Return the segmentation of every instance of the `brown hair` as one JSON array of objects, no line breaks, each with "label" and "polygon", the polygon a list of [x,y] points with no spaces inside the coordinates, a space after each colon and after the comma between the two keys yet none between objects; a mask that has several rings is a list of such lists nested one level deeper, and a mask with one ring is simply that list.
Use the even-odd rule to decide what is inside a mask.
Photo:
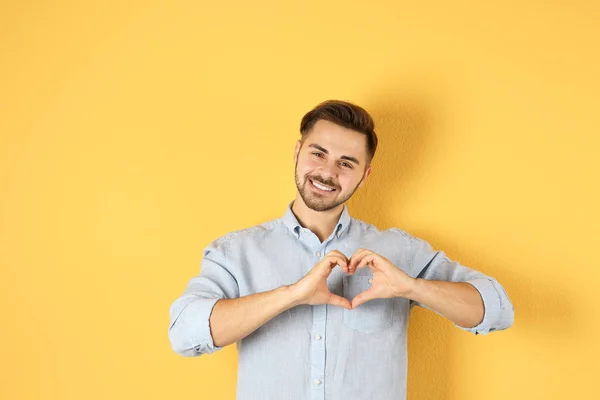
[{"label": "brown hair", "polygon": [[303,117],[300,126],[300,131],[303,141],[318,120],[323,119],[352,130],[365,134],[367,137],[367,165],[369,165],[376,152],[378,140],[374,128],[374,122],[372,118],[366,110],[359,106],[345,101],[337,100],[327,100],[317,105]]}]

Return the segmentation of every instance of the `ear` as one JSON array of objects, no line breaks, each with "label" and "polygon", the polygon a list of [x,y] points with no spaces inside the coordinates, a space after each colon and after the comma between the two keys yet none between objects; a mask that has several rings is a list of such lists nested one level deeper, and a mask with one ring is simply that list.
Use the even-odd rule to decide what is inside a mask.
[{"label": "ear", "polygon": [[364,184],[367,179],[367,177],[370,175],[372,168],[371,164],[365,171],[364,175],[361,181],[358,186],[359,188]]}]

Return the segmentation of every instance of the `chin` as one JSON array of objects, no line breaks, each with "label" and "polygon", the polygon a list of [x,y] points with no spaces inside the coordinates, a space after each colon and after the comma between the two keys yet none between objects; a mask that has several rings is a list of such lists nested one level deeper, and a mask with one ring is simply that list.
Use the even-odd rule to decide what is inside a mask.
[{"label": "chin", "polygon": [[312,199],[304,199],[304,201],[308,208],[312,209],[314,211],[320,212],[327,211],[336,207],[340,204],[342,204],[340,202],[336,201],[336,199],[325,202],[319,201],[315,201]]}]

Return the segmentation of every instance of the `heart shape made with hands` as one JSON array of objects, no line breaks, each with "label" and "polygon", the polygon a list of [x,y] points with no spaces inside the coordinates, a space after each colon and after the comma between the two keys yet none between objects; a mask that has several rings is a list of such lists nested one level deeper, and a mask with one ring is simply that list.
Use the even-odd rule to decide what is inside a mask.
[{"label": "heart shape made with hands", "polygon": [[356,295],[351,301],[352,309],[370,300],[381,298],[403,297],[410,292],[414,284],[415,279],[408,275],[386,258],[371,250],[360,248],[349,258],[346,266],[341,266],[343,271],[347,274],[352,275],[359,269],[367,267],[373,272],[373,276],[371,286],[366,290]]},{"label": "heart shape made with hands", "polygon": [[[332,250],[299,281],[293,285],[295,296],[299,299],[298,304],[316,305],[321,304],[330,304],[348,309],[352,309],[370,300],[381,298],[404,297],[411,292],[414,286],[415,279],[409,276],[384,257],[371,250],[360,248],[349,259],[338,250]],[[368,289],[356,295],[351,301],[341,296],[331,293],[327,285],[327,279],[333,268],[339,267],[348,275],[353,275],[359,269],[367,267],[373,272],[373,278]]]}]

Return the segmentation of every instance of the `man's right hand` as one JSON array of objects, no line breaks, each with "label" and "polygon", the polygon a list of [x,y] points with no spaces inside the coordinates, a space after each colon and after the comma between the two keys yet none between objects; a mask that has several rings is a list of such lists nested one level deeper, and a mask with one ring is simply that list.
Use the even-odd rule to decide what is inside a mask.
[{"label": "man's right hand", "polygon": [[351,310],[352,308],[350,301],[343,297],[334,294],[329,291],[326,281],[335,265],[340,265],[347,274],[348,260],[344,254],[336,250],[332,250],[301,279],[290,287],[296,299],[297,305],[304,304],[316,305],[323,304],[330,304],[342,307]]}]

